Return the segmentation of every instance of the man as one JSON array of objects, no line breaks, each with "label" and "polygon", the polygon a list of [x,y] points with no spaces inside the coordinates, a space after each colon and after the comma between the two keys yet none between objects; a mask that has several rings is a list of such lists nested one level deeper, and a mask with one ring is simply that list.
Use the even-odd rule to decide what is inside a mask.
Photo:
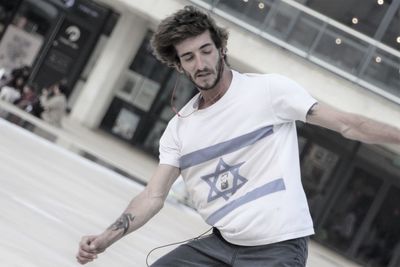
[{"label": "man", "polygon": [[119,219],[100,235],[82,237],[77,258],[80,263],[84,264],[91,261],[117,240],[142,226],[161,209],[173,182],[181,174],[195,207],[207,223],[213,226],[214,232],[208,236],[178,247],[151,266],[252,266],[306,266],[308,237],[314,233],[306,198],[301,184],[295,121],[300,120],[334,130],[349,138],[371,143],[400,143],[400,130],[360,116],[341,112],[319,103],[293,81],[279,75],[247,75],[231,70],[226,63],[226,49],[228,34],[224,29],[218,27],[209,16],[192,7],[186,7],[161,22],[152,40],[152,45],[158,59],[188,76],[199,90],[199,94],[189,101],[169,123],[160,141],[160,163],[144,191],[134,198]]}]

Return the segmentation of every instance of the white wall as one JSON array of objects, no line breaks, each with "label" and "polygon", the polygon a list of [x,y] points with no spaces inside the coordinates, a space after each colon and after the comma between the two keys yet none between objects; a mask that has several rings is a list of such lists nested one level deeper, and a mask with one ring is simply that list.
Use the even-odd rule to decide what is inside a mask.
[{"label": "white wall", "polygon": [[121,74],[128,68],[133,56],[135,55],[141,44],[144,37],[147,32],[146,21],[139,17],[131,15],[130,13],[124,12],[121,15],[108,41],[98,59],[89,76],[87,81],[81,90],[74,104],[70,114],[70,118],[90,128],[97,128],[105,114],[113,98],[116,84],[120,78]]}]

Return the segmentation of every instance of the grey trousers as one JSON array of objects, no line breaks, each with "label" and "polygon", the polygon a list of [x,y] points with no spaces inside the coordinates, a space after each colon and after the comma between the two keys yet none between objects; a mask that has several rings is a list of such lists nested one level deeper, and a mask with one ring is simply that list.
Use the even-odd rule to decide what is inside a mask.
[{"label": "grey trousers", "polygon": [[214,230],[212,234],[185,244],[178,247],[155,262],[151,267],[305,267],[308,254],[308,237],[299,238],[271,244],[259,246],[240,246],[229,243],[223,239],[218,230]]}]

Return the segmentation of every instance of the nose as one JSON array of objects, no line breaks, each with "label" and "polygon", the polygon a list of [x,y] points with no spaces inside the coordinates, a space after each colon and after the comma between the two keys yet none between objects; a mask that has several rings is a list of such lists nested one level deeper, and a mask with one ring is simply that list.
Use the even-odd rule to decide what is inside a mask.
[{"label": "nose", "polygon": [[204,69],[206,65],[204,59],[199,55],[198,54],[195,58],[195,69],[198,70],[202,70]]}]

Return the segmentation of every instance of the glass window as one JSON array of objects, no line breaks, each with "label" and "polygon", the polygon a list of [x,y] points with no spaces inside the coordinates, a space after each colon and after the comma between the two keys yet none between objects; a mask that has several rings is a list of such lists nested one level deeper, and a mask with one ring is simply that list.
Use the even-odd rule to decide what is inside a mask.
[{"label": "glass window", "polygon": [[352,244],[356,235],[356,234],[364,220],[366,215],[370,208],[382,184],[382,180],[372,175],[357,166],[354,170],[352,175],[341,194],[337,198],[333,207],[321,228],[316,235],[317,240],[319,240],[334,247],[344,253],[346,253]]},{"label": "glass window", "polygon": [[377,49],[370,61],[366,69],[362,75],[362,78],[378,86],[383,88],[396,96],[400,97],[400,91],[399,58],[396,56],[388,53],[382,50]]},{"label": "glass window", "polygon": [[160,89],[160,84],[137,73],[132,71],[127,71],[121,76],[117,86],[118,90],[116,94],[118,97],[138,108],[144,111],[149,111],[150,108],[158,93]]},{"label": "glass window", "polygon": [[383,1],[382,5],[378,4],[378,2],[372,0],[368,1],[352,0],[310,0],[306,2],[306,6],[307,6],[339,22],[365,34],[371,37],[374,36],[388,8],[391,1]]},{"label": "glass window", "polygon": [[315,218],[315,214],[321,209],[323,204],[323,200],[326,195],[326,191],[330,188],[328,184],[331,180],[332,174],[339,160],[339,156],[331,151],[321,146],[316,144],[312,144],[307,151],[302,160],[301,169],[301,173],[303,185],[307,196],[310,208],[311,213]]},{"label": "glass window", "polygon": [[144,143],[144,148],[151,152],[154,156],[159,154],[159,141],[167,125],[168,124],[162,121],[157,121],[152,128],[147,137]]},{"label": "glass window", "polygon": [[294,26],[287,39],[288,42],[296,47],[301,49],[307,52],[311,47],[320,30],[322,23],[321,21],[307,14],[301,14],[294,25]]},{"label": "glass window", "polygon": [[382,39],[382,42],[393,48],[394,48],[398,51],[400,51],[400,8],[399,8],[396,13],[388,27]]},{"label": "glass window", "polygon": [[149,32],[146,37],[138,51],[137,54],[129,68],[145,77],[146,77],[159,83],[162,83],[166,76],[171,70],[170,68],[160,62],[153,56],[150,41],[153,32]]},{"label": "glass window", "polygon": [[364,42],[350,35],[340,31],[332,27],[327,27],[327,29],[323,35],[321,39],[312,53],[312,54],[329,62],[339,68],[347,71],[353,74],[357,74],[360,64],[367,50],[367,44]]},{"label": "glass window", "polygon": [[111,131],[115,134],[120,136],[127,140],[128,140],[132,139],[139,121],[139,116],[136,114],[127,109],[123,108],[119,111],[119,113],[115,121]]},{"label": "glass window", "polygon": [[228,0],[220,0],[217,5],[217,8],[219,8],[252,25],[258,27],[262,25],[267,15],[271,9],[272,0],[240,0],[236,1]]},{"label": "glass window", "polygon": [[277,2],[274,6],[274,12],[271,12],[270,18],[268,18],[266,31],[282,39],[286,39],[286,37],[295,25],[297,19],[300,14],[300,11],[283,2]]},{"label": "glass window", "polygon": [[131,142],[139,130],[142,130],[139,126],[141,118],[142,113],[131,105],[119,97],[115,97],[112,101],[101,123],[100,127],[117,136],[127,141]]},{"label": "glass window", "polygon": [[[356,257],[360,259],[369,266],[388,266],[392,259],[396,250],[400,244],[400,188],[395,187],[391,187],[382,204],[377,215],[374,220],[369,231],[365,233],[365,237],[360,246],[357,252]],[[389,266],[395,266],[394,264]]]}]

